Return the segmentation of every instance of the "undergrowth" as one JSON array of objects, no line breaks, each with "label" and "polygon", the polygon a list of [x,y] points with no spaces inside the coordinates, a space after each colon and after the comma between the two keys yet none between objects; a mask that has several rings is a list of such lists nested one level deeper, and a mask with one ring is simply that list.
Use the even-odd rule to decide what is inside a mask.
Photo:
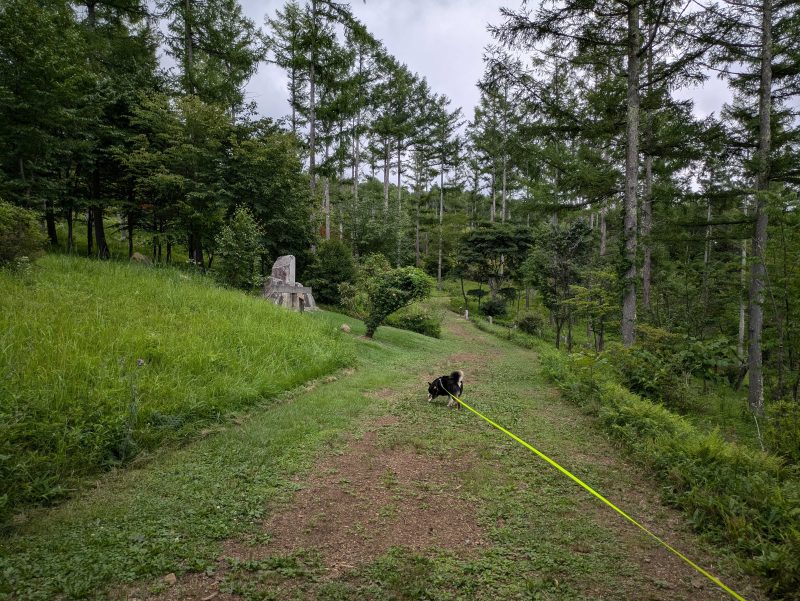
[{"label": "undergrowth", "polygon": [[565,397],[597,417],[605,430],[624,444],[631,453],[652,468],[664,483],[663,493],[667,502],[684,509],[694,527],[735,551],[748,571],[764,576],[777,599],[800,600],[800,469],[795,465],[788,465],[776,456],[726,441],[717,431],[703,432],[697,429],[690,420],[632,392],[619,383],[617,371],[601,360],[577,354],[570,356],[533,337],[476,320],[475,325],[480,329],[503,337],[523,347],[534,349],[540,354],[545,373],[560,389]]},{"label": "undergrowth", "polygon": [[257,298],[219,288],[205,278],[177,271],[49,255],[24,274],[0,271],[0,429],[0,522],[16,508],[29,504],[46,504],[67,495],[80,478],[129,461],[142,452],[195,430],[199,424],[218,421],[228,412],[272,397],[303,382],[329,372],[354,360],[333,328],[309,317],[281,310]]}]

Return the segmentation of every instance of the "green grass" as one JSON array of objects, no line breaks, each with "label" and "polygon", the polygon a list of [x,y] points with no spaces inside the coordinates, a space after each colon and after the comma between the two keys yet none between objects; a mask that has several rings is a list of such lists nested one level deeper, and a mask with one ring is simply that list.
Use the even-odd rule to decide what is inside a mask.
[{"label": "green grass", "polygon": [[270,398],[305,381],[353,362],[353,355],[335,328],[310,316],[286,312],[259,299],[215,286],[208,279],[173,270],[49,255],[37,262],[29,273],[0,272],[0,430],[0,516],[23,504],[48,502],[66,495],[82,477],[130,460],[142,450],[153,449],[166,440],[180,438],[205,423],[221,421],[226,413]]},{"label": "green grass", "polygon": [[354,337],[365,332],[362,323],[343,316],[325,312],[294,317],[290,322],[296,335],[304,328],[329,332],[347,322],[355,334],[345,338],[337,349],[347,358],[357,349],[356,372],[345,377],[331,376],[327,384],[311,383],[238,416],[236,426],[219,426],[212,434],[185,447],[155,453],[147,464],[109,474],[97,490],[87,491],[59,507],[38,513],[16,526],[12,535],[0,540],[0,599],[105,598],[110,585],[162,576],[167,573],[212,569],[220,552],[220,541],[238,534],[259,540],[262,520],[271,507],[285,499],[298,487],[292,476],[309,468],[317,454],[338,444],[358,425],[357,420],[375,409],[375,398],[363,392],[385,387],[400,379],[406,380],[448,347],[442,341],[381,326],[372,342]]},{"label": "green grass", "polygon": [[787,465],[779,458],[754,448],[752,438],[741,445],[725,439],[719,429],[720,420],[741,420],[731,415],[730,399],[718,400],[719,406],[705,405],[703,413],[686,417],[676,414],[663,406],[632,393],[621,385],[612,370],[588,357],[570,356],[535,338],[480,322],[481,329],[510,340],[518,345],[536,350],[543,358],[546,373],[562,390],[564,397],[581,406],[590,414],[598,417],[601,425],[636,457],[648,465],[664,483],[663,492],[665,499],[685,511],[694,527],[740,555],[747,570],[764,577],[776,599],[800,600],[800,512],[800,473],[797,465]]},{"label": "green grass", "polygon": [[[380,600],[384,601],[529,599],[533,600],[686,599],[685,591],[671,591],[655,596],[663,587],[674,588],[674,584],[661,583],[652,565],[638,563],[641,553],[660,557],[634,528],[629,528],[568,480],[467,411],[448,411],[441,405],[420,403],[418,385],[397,383],[391,399],[381,401],[378,411],[396,416],[397,424],[379,431],[379,449],[412,449],[421,455],[447,461],[471,510],[460,519],[479,520],[489,544],[470,555],[442,547],[417,551],[395,546],[384,554],[332,578],[314,548],[272,555],[263,560],[245,563],[232,561],[219,590],[239,594],[245,599],[318,599],[328,601]],[[615,453],[586,416],[572,407],[555,401],[550,386],[540,371],[537,356],[480,334],[454,340],[452,334],[444,335],[452,351],[462,353],[479,346],[486,360],[468,366],[465,400],[548,453],[631,511],[642,511],[639,502],[633,508],[618,498],[620,491],[642,488],[641,474],[617,463],[597,460]],[[662,525],[670,519],[669,510],[661,506],[646,518]],[[688,566],[679,578],[687,582],[693,576]],[[438,503],[436,495],[427,495],[424,503]],[[731,570],[730,560],[721,560],[727,573]],[[414,515],[402,515],[396,519],[413,521]],[[428,371],[442,370],[440,365],[430,365]],[[393,486],[395,495],[409,494]],[[685,542],[671,541],[686,550]]]}]

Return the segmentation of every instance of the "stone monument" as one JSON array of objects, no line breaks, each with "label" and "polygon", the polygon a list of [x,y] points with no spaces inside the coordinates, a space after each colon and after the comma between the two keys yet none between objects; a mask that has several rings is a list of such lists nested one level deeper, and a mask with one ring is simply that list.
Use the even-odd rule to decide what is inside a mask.
[{"label": "stone monument", "polygon": [[271,275],[265,282],[262,296],[278,305],[294,310],[300,311],[317,309],[310,287],[306,287],[295,281],[295,258],[292,254],[278,257],[273,265]]}]

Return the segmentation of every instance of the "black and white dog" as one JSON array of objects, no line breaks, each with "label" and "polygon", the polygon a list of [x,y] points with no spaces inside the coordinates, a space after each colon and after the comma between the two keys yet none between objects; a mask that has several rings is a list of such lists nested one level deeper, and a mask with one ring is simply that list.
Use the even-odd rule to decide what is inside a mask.
[{"label": "black and white dog", "polygon": [[459,410],[462,406],[449,395],[451,394],[459,398],[463,393],[463,384],[464,372],[459,370],[453,372],[449,375],[440,376],[432,382],[428,382],[428,401],[430,402],[438,396],[448,396],[448,407],[456,406]]}]

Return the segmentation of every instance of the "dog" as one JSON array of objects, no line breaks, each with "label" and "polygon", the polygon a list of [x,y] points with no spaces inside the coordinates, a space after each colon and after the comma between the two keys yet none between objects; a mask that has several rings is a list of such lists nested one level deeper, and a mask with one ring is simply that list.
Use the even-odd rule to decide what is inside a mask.
[{"label": "dog", "polygon": [[459,397],[463,394],[464,386],[464,374],[461,370],[452,372],[450,375],[443,375],[428,383],[428,401],[430,402],[439,396],[448,396],[448,407],[455,407],[461,410],[461,404],[454,400],[450,394]]}]

